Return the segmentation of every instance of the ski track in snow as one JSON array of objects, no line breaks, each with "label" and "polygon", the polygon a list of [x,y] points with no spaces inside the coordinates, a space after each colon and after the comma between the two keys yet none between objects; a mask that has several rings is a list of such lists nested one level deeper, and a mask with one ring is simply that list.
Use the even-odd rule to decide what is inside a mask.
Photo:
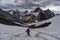
[{"label": "ski track in snow", "polygon": [[25,31],[27,28],[15,26],[11,26],[0,24],[0,40],[60,40],[60,16],[55,16],[57,17],[54,17],[48,20],[49,21],[51,21],[53,23],[47,27],[43,28],[31,29],[31,33],[29,34],[31,34],[30,38],[29,35],[28,37]]}]

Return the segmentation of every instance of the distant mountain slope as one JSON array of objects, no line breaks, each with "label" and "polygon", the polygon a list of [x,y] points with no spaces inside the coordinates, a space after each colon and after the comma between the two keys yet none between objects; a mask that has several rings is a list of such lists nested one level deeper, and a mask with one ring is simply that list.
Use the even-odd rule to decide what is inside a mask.
[{"label": "distant mountain slope", "polygon": [[15,21],[14,17],[7,12],[2,10],[1,8],[0,11],[0,17],[4,18],[11,21]]},{"label": "distant mountain slope", "polygon": [[2,10],[1,8],[0,11],[0,17],[4,18],[13,22],[15,22],[22,23],[23,21],[19,19],[18,18],[13,16],[7,12]]}]

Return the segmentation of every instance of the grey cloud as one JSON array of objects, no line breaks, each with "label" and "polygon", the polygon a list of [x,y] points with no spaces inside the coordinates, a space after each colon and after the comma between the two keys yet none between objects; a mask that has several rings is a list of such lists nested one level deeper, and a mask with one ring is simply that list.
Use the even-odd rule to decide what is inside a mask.
[{"label": "grey cloud", "polygon": [[[6,3],[7,0],[6,1],[4,0],[0,0],[0,9],[1,8],[9,9],[7,8],[16,9],[22,9],[20,8],[28,9],[32,9],[34,7],[40,6],[41,7],[45,7],[50,5],[51,4],[55,5],[56,6],[60,6],[60,2],[57,1],[60,1],[60,0],[12,0],[14,1],[10,0],[10,1]],[[5,3],[1,3],[3,1],[5,1]],[[1,5],[2,4],[6,5],[5,6]],[[12,2],[11,3],[11,1],[12,1]],[[35,3],[36,2],[38,3]]]}]

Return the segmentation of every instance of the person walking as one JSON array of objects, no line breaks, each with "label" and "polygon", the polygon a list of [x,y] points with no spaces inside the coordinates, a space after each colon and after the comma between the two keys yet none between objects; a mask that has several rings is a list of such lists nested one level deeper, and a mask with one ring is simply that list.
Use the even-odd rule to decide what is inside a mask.
[{"label": "person walking", "polygon": [[28,36],[30,36],[30,30],[29,27],[26,31]]}]

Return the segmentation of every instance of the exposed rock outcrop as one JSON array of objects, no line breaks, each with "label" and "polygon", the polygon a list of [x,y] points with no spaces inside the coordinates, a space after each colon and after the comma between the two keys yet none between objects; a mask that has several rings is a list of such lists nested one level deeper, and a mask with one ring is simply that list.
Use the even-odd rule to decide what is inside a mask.
[{"label": "exposed rock outcrop", "polygon": [[32,12],[38,12],[43,10],[39,7],[38,7]]},{"label": "exposed rock outcrop", "polygon": [[48,9],[47,10],[39,12],[38,16],[36,17],[38,17],[38,21],[41,21],[49,19],[55,16],[54,12],[53,12]]}]

